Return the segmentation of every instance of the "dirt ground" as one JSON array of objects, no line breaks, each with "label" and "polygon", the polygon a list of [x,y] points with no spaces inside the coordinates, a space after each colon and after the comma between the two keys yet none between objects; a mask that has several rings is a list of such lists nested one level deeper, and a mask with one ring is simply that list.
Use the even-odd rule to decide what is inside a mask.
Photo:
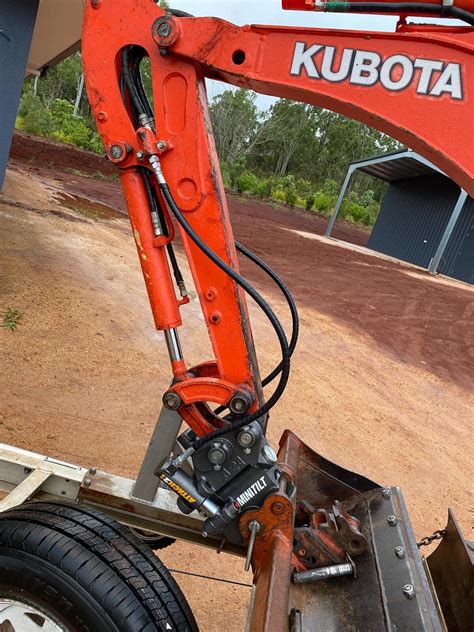
[{"label": "dirt ground", "polygon": [[[413,268],[343,248],[334,242],[308,238],[323,234],[327,219],[230,195],[229,199],[236,237],[279,271],[294,293],[300,307],[302,331],[286,396],[273,412],[268,434],[275,444],[284,428],[290,427],[317,452],[380,482],[402,486],[417,537],[445,525],[447,507],[452,506],[467,537],[472,538],[472,453],[474,410],[474,289],[462,284],[435,278]],[[22,135],[16,138],[3,194],[0,198],[0,313],[9,307],[24,311],[24,319],[15,333],[0,328],[0,441],[85,465],[92,465],[127,476],[136,474],[159,410],[161,395],[170,378],[165,343],[154,329],[136,254],[114,170],[88,154]],[[204,632],[243,631],[251,579],[240,560],[179,543],[159,554],[183,587]],[[210,349],[196,296],[183,311],[182,343],[189,364],[209,359]],[[262,372],[275,365],[278,348],[262,314],[251,308]],[[285,307],[264,278],[243,262],[243,270],[269,298],[288,325]],[[364,246],[369,233],[347,224],[336,229],[335,237]],[[176,571],[196,573],[238,582],[246,585],[222,583],[184,575]]]}]

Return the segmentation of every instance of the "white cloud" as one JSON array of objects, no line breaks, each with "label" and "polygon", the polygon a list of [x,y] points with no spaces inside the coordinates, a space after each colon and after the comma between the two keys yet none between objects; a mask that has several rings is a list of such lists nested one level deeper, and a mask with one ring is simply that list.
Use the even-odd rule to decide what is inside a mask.
[{"label": "white cloud", "polygon": [[248,24],[258,24],[304,26],[322,28],[358,29],[371,30],[393,31],[396,23],[396,18],[364,15],[327,14],[310,12],[290,11],[284,11],[281,7],[281,0],[177,0],[175,7],[198,16],[211,16],[223,18],[239,25]]},{"label": "white cloud", "polygon": [[[394,31],[397,18],[391,17],[333,14],[293,11],[284,11],[281,7],[281,0],[173,0],[169,3],[175,8],[188,12],[196,16],[213,16],[230,21],[237,25],[256,24],[302,26],[314,28],[329,28],[382,31]],[[224,84],[211,81],[207,83],[210,98],[227,88]],[[263,95],[259,95],[257,100],[258,106],[262,109],[268,108],[276,99]]]}]

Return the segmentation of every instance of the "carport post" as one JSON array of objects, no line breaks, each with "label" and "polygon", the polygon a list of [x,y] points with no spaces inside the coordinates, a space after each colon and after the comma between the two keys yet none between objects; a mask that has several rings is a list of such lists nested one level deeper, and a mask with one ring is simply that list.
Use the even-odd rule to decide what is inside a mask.
[{"label": "carport post", "polygon": [[0,7],[0,191],[2,190],[6,169],[19,102],[38,8],[39,0],[0,0]]},{"label": "carport post", "polygon": [[452,213],[443,235],[441,239],[437,250],[429,265],[428,270],[431,274],[435,275],[439,273],[439,266],[450,238],[456,225],[467,198],[467,192],[462,189]]},{"label": "carport post", "polygon": [[350,165],[347,173],[342,187],[336,204],[325,234],[326,237],[330,237],[332,233],[333,229],[339,213],[343,200],[349,184],[350,180],[355,169],[355,165]]}]

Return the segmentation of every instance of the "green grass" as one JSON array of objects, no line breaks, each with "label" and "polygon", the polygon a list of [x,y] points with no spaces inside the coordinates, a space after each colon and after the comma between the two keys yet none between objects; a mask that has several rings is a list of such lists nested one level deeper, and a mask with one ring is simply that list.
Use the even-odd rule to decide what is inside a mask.
[{"label": "green grass", "polygon": [[8,329],[11,331],[15,331],[18,327],[23,317],[24,313],[21,311],[16,309],[8,308],[4,314],[3,314],[1,326],[6,329]]}]

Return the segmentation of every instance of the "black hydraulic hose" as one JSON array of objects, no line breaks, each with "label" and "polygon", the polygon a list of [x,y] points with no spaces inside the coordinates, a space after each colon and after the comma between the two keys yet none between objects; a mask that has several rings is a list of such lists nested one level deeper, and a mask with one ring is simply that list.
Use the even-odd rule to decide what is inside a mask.
[{"label": "black hydraulic hose", "polygon": [[127,88],[133,109],[139,114],[146,114],[145,107],[141,101],[130,71],[129,62],[129,53],[128,49],[124,48],[121,55],[122,66],[121,73],[124,81]]},{"label": "black hydraulic hose", "polygon": [[145,108],[145,112],[149,119],[154,119],[154,113],[151,107],[148,97],[144,88],[140,65],[143,58],[143,54],[136,58],[134,72],[134,84],[140,99],[143,104]]},{"label": "black hydraulic hose", "polygon": [[[161,190],[168,205],[179,224],[199,249],[216,265],[230,277],[254,299],[270,321],[275,330],[281,347],[282,357],[282,368],[279,382],[275,390],[266,403],[253,413],[232,423],[231,427],[236,430],[262,417],[275,405],[282,395],[288,381],[290,370],[290,356],[288,342],[284,331],[278,319],[272,309],[259,293],[238,273],[211,250],[189,224],[175,202],[167,184],[160,183]],[[209,441],[216,439],[228,432],[229,428],[222,428],[196,440],[193,445],[196,450]]]},{"label": "black hydraulic hose", "polygon": [[[292,356],[297,344],[299,333],[299,317],[296,304],[291,293],[283,281],[270,266],[243,245],[236,241],[235,244],[237,250],[263,270],[275,283],[279,288],[285,297],[291,313],[292,321],[292,332],[289,347],[290,358]],[[280,373],[283,367],[281,361],[278,366],[268,375],[262,381],[262,388],[271,383]],[[214,414],[219,415],[228,407],[220,406],[214,410]]]},{"label": "black hydraulic hose", "polygon": [[353,2],[330,2],[325,5],[325,11],[338,13],[345,12],[392,13],[404,13],[408,14],[419,13],[425,13],[447,17],[457,18],[465,21],[470,24],[474,24],[474,14],[454,6],[444,6],[440,4],[408,3]]},{"label": "black hydraulic hose", "polygon": [[181,10],[171,8],[166,11],[175,17],[195,17],[191,14]]},{"label": "black hydraulic hose", "polygon": [[[154,191],[149,181],[150,173],[146,168],[141,168],[142,175],[151,209],[157,212],[159,217],[161,226],[165,237],[169,237],[169,231],[163,211],[157,199]],[[170,242],[166,247],[172,268],[174,277],[178,288],[184,287],[184,281],[174,250],[173,246]]]},{"label": "black hydraulic hose", "polygon": [[[238,242],[235,242],[237,251],[245,256],[265,272],[272,279],[282,292],[286,300],[290,310],[292,321],[292,332],[289,344],[289,350],[290,356],[292,356],[297,344],[299,333],[299,317],[296,304],[290,291],[283,281],[276,272],[254,253]],[[262,386],[266,386],[275,379],[282,369],[282,362],[267,376],[262,381]]]},{"label": "black hydraulic hose", "polygon": [[[130,50],[126,49],[122,50],[122,64],[121,85],[125,84],[130,98],[133,116],[135,120],[135,125],[139,125],[138,117],[142,114],[146,114],[151,120],[154,116],[152,109],[142,83],[140,69],[140,63],[143,57],[143,50],[138,48],[134,50],[139,52],[133,60],[133,71],[131,74],[129,65],[130,59]],[[149,181],[149,172],[146,168],[141,168],[142,176],[151,210],[157,212],[159,217],[163,232],[166,238],[169,236],[169,232],[165,217],[161,206]],[[167,251],[176,283],[181,292],[185,286],[184,281],[174,250],[173,246],[170,242],[167,246]]]},{"label": "black hydraulic hose", "polygon": [[[462,20],[471,25],[474,25],[474,14],[463,9],[458,7],[453,6],[449,8],[448,13],[450,17],[456,18]],[[446,15],[443,11],[441,15]]]},{"label": "black hydraulic hose", "polygon": [[[272,309],[259,293],[246,280],[209,248],[188,223],[175,202],[167,184],[160,182],[160,187],[164,198],[176,219],[191,239],[205,254],[212,261],[250,295],[264,312],[274,328],[280,344],[282,354],[281,367],[278,371],[280,379],[278,384],[271,396],[257,411],[232,423],[232,428],[236,430],[266,415],[282,396],[289,378],[291,356],[286,335],[280,322]],[[136,85],[129,66],[129,51],[125,48],[122,52],[122,77],[129,94],[132,108],[134,115],[146,114],[146,107],[140,99],[139,90]],[[229,428],[224,428],[210,433],[194,442],[195,449],[208,442],[221,436],[227,432]],[[151,209],[158,208],[158,213],[161,210],[145,174],[143,174],[147,192],[150,198]],[[177,266],[176,259],[173,252],[171,260]],[[143,90],[144,102],[148,100]]]}]

